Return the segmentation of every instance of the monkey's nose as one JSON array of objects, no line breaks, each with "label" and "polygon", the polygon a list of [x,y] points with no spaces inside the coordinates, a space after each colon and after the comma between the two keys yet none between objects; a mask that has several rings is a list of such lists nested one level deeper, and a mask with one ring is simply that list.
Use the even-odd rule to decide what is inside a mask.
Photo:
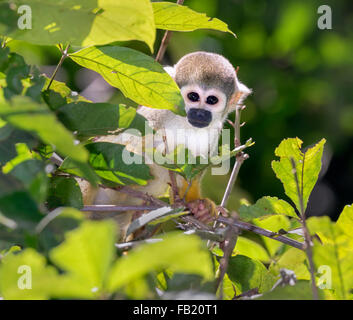
[{"label": "monkey's nose", "polygon": [[212,120],[212,114],[210,111],[203,109],[196,108],[192,108],[188,111],[187,116],[188,120],[190,124],[196,127],[200,128],[207,127]]}]

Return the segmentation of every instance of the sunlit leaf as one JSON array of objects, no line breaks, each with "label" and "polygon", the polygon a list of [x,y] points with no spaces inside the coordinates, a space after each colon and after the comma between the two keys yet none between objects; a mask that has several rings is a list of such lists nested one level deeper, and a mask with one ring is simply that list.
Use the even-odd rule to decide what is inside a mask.
[{"label": "sunlit leaf", "polygon": [[237,240],[237,242],[234,251],[237,254],[244,255],[252,259],[258,260],[263,262],[267,262],[271,259],[270,258],[264,247],[259,244],[256,242],[247,238],[240,236],[239,236]]},{"label": "sunlit leaf", "polygon": [[[3,21],[4,25],[0,25],[0,34],[4,34],[14,39],[23,40],[33,43],[44,45],[54,45],[60,43],[68,43],[79,46],[84,46],[105,44],[117,41],[140,40],[146,42],[152,51],[155,35],[155,30],[152,7],[149,0],[66,0],[62,1],[48,0],[33,0],[29,3],[23,0],[11,0],[12,5],[11,8],[2,8],[10,14],[16,13],[19,6],[24,5],[30,5],[32,22],[31,29],[24,29],[16,28],[18,19],[26,14],[29,10],[24,10],[21,15],[14,14],[18,18],[14,19]],[[8,27],[16,23],[9,31]]]},{"label": "sunlit leaf", "polygon": [[[297,138],[290,138],[282,141],[275,151],[276,156],[280,157],[280,161],[272,161],[272,167],[278,179],[280,179],[283,184],[286,194],[295,204],[298,210],[302,214],[304,214],[310,194],[316,183],[321,169],[321,159],[323,151],[323,147],[326,141],[327,140],[323,139],[311,148],[308,148],[305,152],[301,151],[302,141]],[[292,159],[295,163],[296,167],[296,173],[299,185],[299,194],[298,190],[292,164]],[[300,197],[302,193],[304,212],[301,212]]]},{"label": "sunlit leaf", "polygon": [[48,85],[49,85],[50,79],[45,77],[46,81],[43,89],[42,95],[44,100],[52,110],[56,110],[56,109],[69,103],[84,101],[82,102],[90,102],[89,100],[80,95],[76,92],[71,90],[65,83],[59,81],[53,80],[49,89],[47,89]]},{"label": "sunlit leaf", "polygon": [[10,300],[15,299],[23,300],[24,299],[48,299],[51,295],[53,284],[57,276],[56,270],[52,267],[46,265],[46,259],[33,249],[27,249],[17,254],[7,254],[2,260],[0,266],[0,291],[3,297]]},{"label": "sunlit leaf", "polygon": [[[269,216],[268,218],[264,219],[256,219],[252,222],[256,225],[262,228],[273,232],[277,232],[282,229],[286,231],[290,228],[290,224],[289,220],[286,216],[282,215],[275,215],[273,216]],[[262,240],[265,244],[265,246],[267,249],[271,257],[276,255],[279,249],[283,247],[282,243],[276,240],[267,237],[261,236]]]},{"label": "sunlit leaf", "polygon": [[211,258],[208,252],[204,247],[200,239],[196,236],[188,236],[177,233],[172,233],[163,237],[164,240],[156,243],[143,245],[131,251],[128,255],[121,258],[116,261],[109,276],[108,284],[108,288],[113,291],[146,274],[153,271],[157,271],[165,268],[169,268],[175,272],[189,273],[201,275],[207,279],[211,279],[213,274],[213,270]]},{"label": "sunlit leaf", "polygon": [[273,291],[267,292],[262,296],[256,299],[259,300],[312,300],[313,296],[310,281],[300,280],[294,286],[286,285],[284,287],[280,286],[276,287]]},{"label": "sunlit leaf", "polygon": [[139,104],[149,107],[160,109],[168,109],[182,114],[183,100],[178,87],[171,77],[165,71],[153,58],[135,50],[128,48],[116,46],[103,46],[101,47],[90,47],[79,51],[69,55],[71,59],[84,67],[95,71],[102,75],[105,80],[111,85],[120,89],[124,95]]},{"label": "sunlit leaf", "polygon": [[256,218],[264,218],[273,215],[284,215],[296,218],[298,218],[293,207],[285,201],[277,198],[267,196],[260,199],[253,205],[248,206],[243,204],[239,209],[239,214],[240,218],[246,221],[249,221]]},{"label": "sunlit leaf", "polygon": [[149,167],[143,163],[143,159],[139,155],[135,154],[134,155],[139,163],[127,163],[126,158],[131,153],[126,150],[124,145],[106,142],[97,142],[88,144],[87,143],[86,147],[90,154],[89,158],[89,162],[98,176],[102,178],[106,181],[121,185],[132,184],[136,184],[145,185],[149,179],[153,179],[149,172]]},{"label": "sunlit leaf", "polygon": [[346,205],[343,210],[338,219],[336,225],[348,236],[353,238],[353,232],[352,234],[353,226],[353,205]]},{"label": "sunlit leaf", "polygon": [[277,261],[273,261],[270,267],[270,271],[277,276],[282,268],[294,271],[295,275],[297,279],[306,280],[310,280],[310,274],[308,268],[306,253],[304,251],[294,248],[289,248]]},{"label": "sunlit leaf", "polygon": [[325,289],[332,289],[337,299],[348,299],[350,293],[353,287],[353,254],[352,237],[346,235],[341,227],[341,223],[335,223],[331,222],[329,217],[311,217],[306,221],[311,234],[317,234],[322,242],[315,240],[313,248],[313,258],[319,277],[318,284],[322,286]]},{"label": "sunlit leaf", "polygon": [[67,276],[81,283],[85,283],[86,288],[98,292],[103,289],[104,280],[106,276],[113,258],[114,250],[114,244],[117,230],[113,221],[84,221],[78,229],[73,230],[66,234],[66,239],[62,244],[55,248],[50,253],[50,258],[55,264],[67,272]]},{"label": "sunlit leaf", "polygon": [[153,8],[154,16],[156,27],[160,29],[176,31],[191,31],[199,29],[210,29],[217,30],[230,33],[235,36],[235,34],[228,28],[227,24],[218,19],[214,18],[207,17],[207,15],[203,13],[199,13],[191,9],[186,6],[182,6],[175,3],[165,2],[152,2]]}]

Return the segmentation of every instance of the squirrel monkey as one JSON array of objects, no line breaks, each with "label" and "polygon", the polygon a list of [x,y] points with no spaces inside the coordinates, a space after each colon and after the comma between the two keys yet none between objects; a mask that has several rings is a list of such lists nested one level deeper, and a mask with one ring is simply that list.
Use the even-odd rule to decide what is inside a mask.
[{"label": "squirrel monkey", "polygon": [[[186,117],[177,115],[170,111],[157,109],[141,106],[137,111],[148,120],[149,126],[158,132],[153,138],[153,147],[170,152],[182,141],[186,148],[190,150],[194,156],[202,156],[206,158],[218,149],[218,141],[225,120],[230,112],[234,111],[237,104],[241,103],[252,91],[239,81],[235,69],[227,59],[218,54],[203,52],[196,52],[184,55],[174,67],[164,68],[173,78],[179,87],[185,103]],[[84,204],[138,205],[143,204],[141,200],[111,189],[93,188],[88,182],[81,180],[79,182],[83,195]],[[211,201],[207,199],[201,199],[200,184],[201,177],[195,178],[190,186],[179,174],[176,179],[180,197],[184,197],[189,204],[190,211],[198,218],[206,220],[209,215]],[[149,165],[151,173],[154,177],[146,186],[134,186],[134,188],[147,193],[155,197],[159,197],[165,194],[170,184],[170,176],[168,170],[154,163]],[[116,136],[107,136],[99,138],[98,141],[110,142],[124,144],[129,151],[139,153],[143,138],[122,133]],[[122,230],[122,237],[124,238],[124,231],[131,220],[132,213],[122,213],[118,215],[117,220]]]}]

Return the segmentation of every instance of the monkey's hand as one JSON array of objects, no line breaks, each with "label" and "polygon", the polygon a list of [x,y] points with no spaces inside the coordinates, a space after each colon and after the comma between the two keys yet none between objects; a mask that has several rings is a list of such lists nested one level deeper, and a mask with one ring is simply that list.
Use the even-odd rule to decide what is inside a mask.
[{"label": "monkey's hand", "polygon": [[203,198],[205,199],[197,199],[187,203],[187,206],[196,219],[197,219],[201,222],[206,223],[210,223],[216,219],[217,215],[216,206],[214,202],[207,198]]}]

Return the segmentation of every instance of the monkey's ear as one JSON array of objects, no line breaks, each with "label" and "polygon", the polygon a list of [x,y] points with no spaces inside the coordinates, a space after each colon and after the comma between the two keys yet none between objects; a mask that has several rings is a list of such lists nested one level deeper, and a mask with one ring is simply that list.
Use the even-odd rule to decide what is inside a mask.
[{"label": "monkey's ear", "polygon": [[176,71],[175,73],[175,68],[171,66],[165,66],[164,69],[173,79],[175,79],[175,75]]},{"label": "monkey's ear", "polygon": [[236,88],[235,92],[232,96],[229,102],[229,112],[235,111],[237,105],[239,105],[243,104],[244,100],[252,93],[252,90],[242,83],[237,79],[236,84]]}]

